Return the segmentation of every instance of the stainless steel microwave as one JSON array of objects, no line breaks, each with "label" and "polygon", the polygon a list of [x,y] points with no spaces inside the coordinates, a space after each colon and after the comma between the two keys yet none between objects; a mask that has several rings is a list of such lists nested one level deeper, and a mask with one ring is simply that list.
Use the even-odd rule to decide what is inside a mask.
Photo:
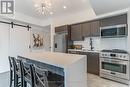
[{"label": "stainless steel microwave", "polygon": [[101,34],[101,37],[107,38],[111,37],[109,38],[114,37],[126,37],[128,35],[127,24],[121,24],[123,25],[118,25],[110,26],[102,27],[100,28],[101,32],[100,36]]}]

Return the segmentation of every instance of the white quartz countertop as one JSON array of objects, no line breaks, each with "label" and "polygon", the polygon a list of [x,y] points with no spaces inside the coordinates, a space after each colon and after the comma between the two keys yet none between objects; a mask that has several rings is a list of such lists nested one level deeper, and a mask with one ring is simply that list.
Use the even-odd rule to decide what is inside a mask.
[{"label": "white quartz countertop", "polygon": [[34,60],[41,62],[46,63],[60,67],[65,68],[69,66],[79,60],[83,58],[84,58],[88,57],[84,55],[68,54],[64,53],[50,52],[40,52],[38,53],[29,53],[28,55],[24,56],[24,57]]},{"label": "white quartz countertop", "polygon": [[100,51],[98,50],[92,50],[94,51],[88,50],[84,50],[72,49],[68,49],[68,51],[76,51],[85,52],[89,52],[100,53]]}]

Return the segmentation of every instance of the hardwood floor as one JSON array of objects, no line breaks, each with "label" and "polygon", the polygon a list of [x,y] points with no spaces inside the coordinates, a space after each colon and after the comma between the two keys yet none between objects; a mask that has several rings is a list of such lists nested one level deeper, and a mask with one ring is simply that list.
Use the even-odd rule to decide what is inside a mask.
[{"label": "hardwood floor", "polygon": [[88,87],[130,87],[127,85],[116,82],[105,79],[104,79],[92,74],[88,74],[88,80],[87,78]]},{"label": "hardwood floor", "polygon": [[10,82],[9,77],[9,72],[5,72],[7,73],[1,73],[0,76],[0,87],[9,87],[9,80]]},{"label": "hardwood floor", "polygon": [[[88,87],[130,87],[127,85],[123,84],[108,80],[104,79],[92,74],[88,74],[88,80],[87,78]],[[4,73],[0,74],[0,87],[9,87],[9,72]]]}]

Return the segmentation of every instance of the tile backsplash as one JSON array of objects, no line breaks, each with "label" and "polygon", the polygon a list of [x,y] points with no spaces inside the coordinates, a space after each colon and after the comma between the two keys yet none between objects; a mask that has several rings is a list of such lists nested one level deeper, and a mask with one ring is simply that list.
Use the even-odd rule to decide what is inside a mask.
[{"label": "tile backsplash", "polygon": [[[118,38],[104,38],[96,37],[92,37],[94,50],[110,49],[121,49],[126,50],[127,48],[127,38],[126,37]],[[84,41],[74,41],[74,45],[82,45],[84,49],[88,50],[92,49],[90,47],[90,37],[87,37],[87,39],[86,37]]]},{"label": "tile backsplash", "polygon": [[121,37],[123,38],[101,38],[101,42],[100,40],[101,44],[101,49],[119,49],[126,50],[127,48],[127,38],[125,37]]},{"label": "tile backsplash", "polygon": [[[90,36],[89,38],[85,38],[85,40],[83,41],[74,41],[74,45],[76,45],[81,44],[84,49],[89,50],[91,49],[90,44]],[[98,37],[94,37],[92,38],[94,50],[100,50],[100,38]]]}]

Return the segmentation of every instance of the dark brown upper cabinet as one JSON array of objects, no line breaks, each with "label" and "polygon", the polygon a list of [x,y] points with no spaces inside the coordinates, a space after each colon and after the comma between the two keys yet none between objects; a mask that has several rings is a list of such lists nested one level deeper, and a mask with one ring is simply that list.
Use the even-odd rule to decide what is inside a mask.
[{"label": "dark brown upper cabinet", "polygon": [[82,36],[85,37],[95,37],[100,36],[100,25],[99,21],[93,21],[91,22],[83,23],[82,26]]},{"label": "dark brown upper cabinet", "polygon": [[100,21],[101,23],[101,27],[108,26],[110,26],[122,24],[127,24],[127,14],[123,14],[123,15],[116,16],[105,18]]},{"label": "dark brown upper cabinet", "polygon": [[91,37],[96,37],[100,36],[100,22],[98,21],[94,21],[92,22],[91,23]]},{"label": "dark brown upper cabinet", "polygon": [[74,41],[79,41],[83,40],[82,37],[82,25],[81,24],[77,24],[75,25],[71,25],[71,40]]},{"label": "dark brown upper cabinet", "polygon": [[85,37],[89,37],[91,33],[91,23],[83,23],[82,26],[82,36]]},{"label": "dark brown upper cabinet", "polygon": [[71,40],[71,34],[70,25],[65,25],[61,26],[55,27],[55,33],[59,34],[64,33],[66,33],[68,41],[69,40]]},{"label": "dark brown upper cabinet", "polygon": [[69,26],[68,25],[65,25],[61,26],[55,27],[55,33],[68,33],[69,29]]}]

